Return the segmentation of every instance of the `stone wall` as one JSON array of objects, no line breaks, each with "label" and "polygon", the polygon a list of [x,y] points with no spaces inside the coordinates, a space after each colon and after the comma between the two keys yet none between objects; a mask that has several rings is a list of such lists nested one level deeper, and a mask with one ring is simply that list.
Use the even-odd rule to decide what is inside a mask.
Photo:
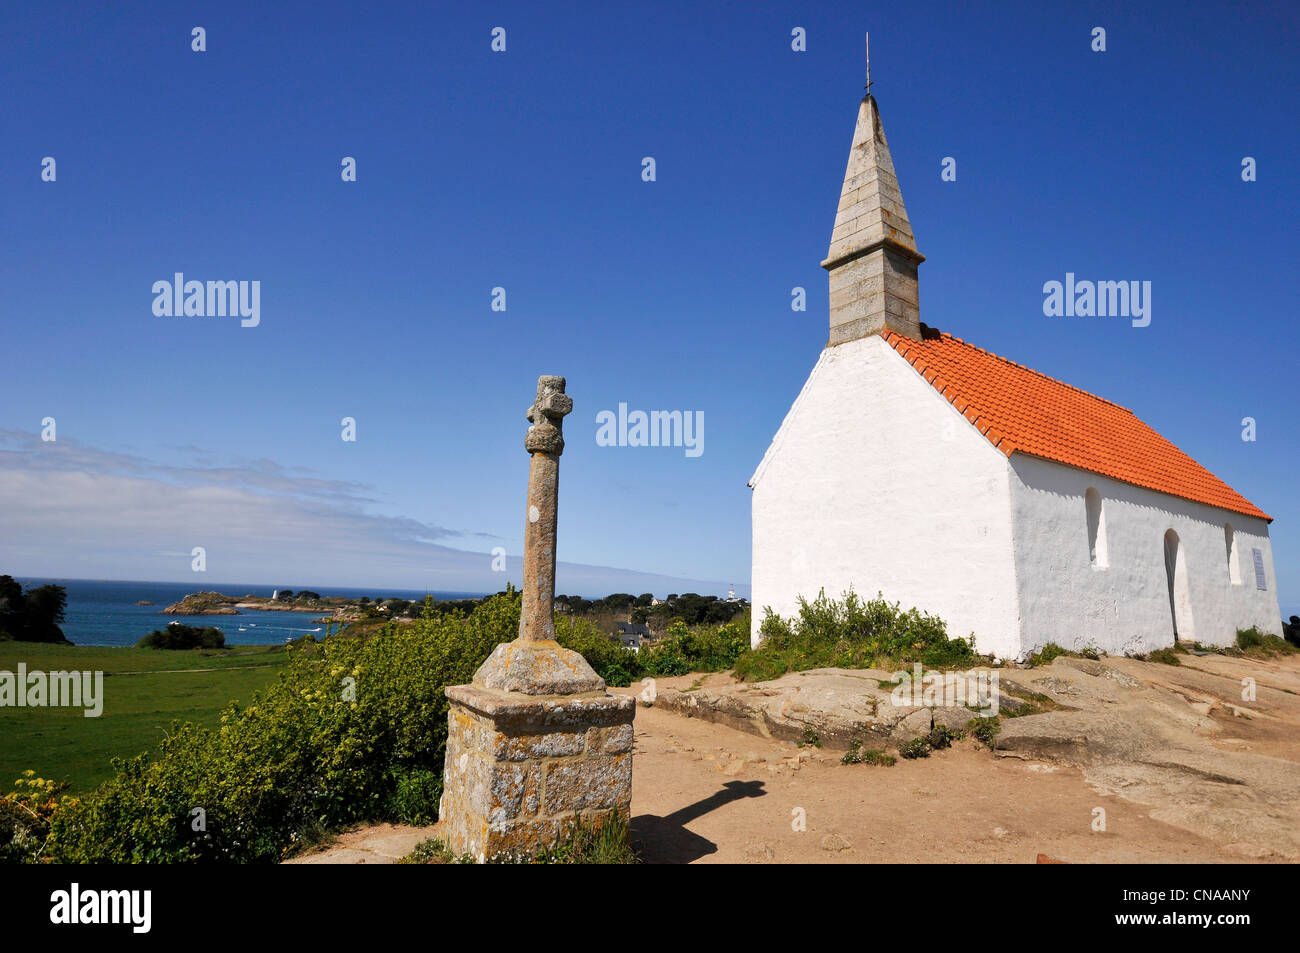
[{"label": "stone wall", "polygon": [[579,822],[598,824],[616,815],[630,819],[634,698],[597,692],[568,696],[531,696],[464,685],[447,688],[450,712],[440,836],[453,854],[468,854],[478,861],[525,858],[558,842]]}]

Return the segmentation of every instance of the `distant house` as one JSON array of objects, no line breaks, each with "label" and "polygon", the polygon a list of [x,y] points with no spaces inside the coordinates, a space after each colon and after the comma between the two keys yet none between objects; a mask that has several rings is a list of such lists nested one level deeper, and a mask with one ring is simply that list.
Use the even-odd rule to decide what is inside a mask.
[{"label": "distant house", "polygon": [[650,631],[646,625],[620,621],[617,625],[617,631],[609,634],[609,638],[617,641],[626,648],[635,652],[639,650],[644,640],[648,640],[651,636]]}]

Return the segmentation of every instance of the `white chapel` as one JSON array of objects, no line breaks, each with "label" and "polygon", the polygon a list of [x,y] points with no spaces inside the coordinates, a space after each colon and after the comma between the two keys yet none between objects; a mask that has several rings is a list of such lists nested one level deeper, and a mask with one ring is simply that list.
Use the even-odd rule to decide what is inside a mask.
[{"label": "white chapel", "polygon": [[942,617],[952,637],[974,635],[978,652],[1019,659],[1050,641],[1071,649],[1093,646],[1113,654],[1145,652],[1181,641],[1223,646],[1233,642],[1238,627],[1281,633],[1280,615],[1269,535],[1270,517],[1126,409],[920,323],[917,251],[874,96],[862,99],[829,249],[830,332],[828,342],[749,482],[752,492],[754,644],[766,606],[784,617],[797,614],[799,597],[836,596],[851,588],[866,599],[876,595]]}]

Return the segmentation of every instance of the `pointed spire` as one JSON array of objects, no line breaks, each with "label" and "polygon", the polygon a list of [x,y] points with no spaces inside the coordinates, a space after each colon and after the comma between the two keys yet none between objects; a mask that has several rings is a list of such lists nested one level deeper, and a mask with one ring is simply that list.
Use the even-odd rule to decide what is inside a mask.
[{"label": "pointed spire", "polygon": [[864,247],[889,239],[915,254],[915,242],[874,96],[868,94],[861,102],[827,260],[833,262]]},{"label": "pointed spire", "polygon": [[917,250],[874,96],[868,92],[861,102],[827,259],[821,263],[828,270],[831,290],[831,346],[890,329],[920,339],[916,266],[925,259]]}]

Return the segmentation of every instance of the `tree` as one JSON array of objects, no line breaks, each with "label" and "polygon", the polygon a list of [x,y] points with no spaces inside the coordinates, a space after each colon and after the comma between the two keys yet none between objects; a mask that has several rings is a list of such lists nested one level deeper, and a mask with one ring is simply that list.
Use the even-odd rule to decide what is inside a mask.
[{"label": "tree", "polygon": [[21,585],[9,575],[0,576],[0,636],[20,641],[70,644],[59,627],[64,620],[67,600],[64,586],[50,584],[22,591]]},{"label": "tree", "polygon": [[605,597],[602,601],[605,608],[615,612],[626,611],[635,601],[635,597],[629,593],[615,593]]},{"label": "tree", "polygon": [[67,601],[66,590],[63,586],[50,584],[26,591],[27,614],[31,624],[42,625],[57,625],[65,620],[65,613]]},{"label": "tree", "polygon": [[212,649],[224,648],[225,638],[223,631],[214,626],[200,627],[175,622],[162,629],[155,630],[139,640],[136,647],[172,650],[183,650],[199,648]]},{"label": "tree", "polygon": [[578,596],[562,596],[561,598],[569,607],[569,611],[574,614],[582,614],[589,610],[593,605],[590,601]]},{"label": "tree", "polygon": [[20,640],[22,631],[25,627],[25,603],[21,585],[9,575],[0,575],[0,636]]},{"label": "tree", "polygon": [[686,593],[679,596],[674,605],[675,610],[674,614],[682,617],[687,625],[695,625],[702,624],[707,616],[709,601],[716,601],[716,597],[705,597],[695,593]]}]

